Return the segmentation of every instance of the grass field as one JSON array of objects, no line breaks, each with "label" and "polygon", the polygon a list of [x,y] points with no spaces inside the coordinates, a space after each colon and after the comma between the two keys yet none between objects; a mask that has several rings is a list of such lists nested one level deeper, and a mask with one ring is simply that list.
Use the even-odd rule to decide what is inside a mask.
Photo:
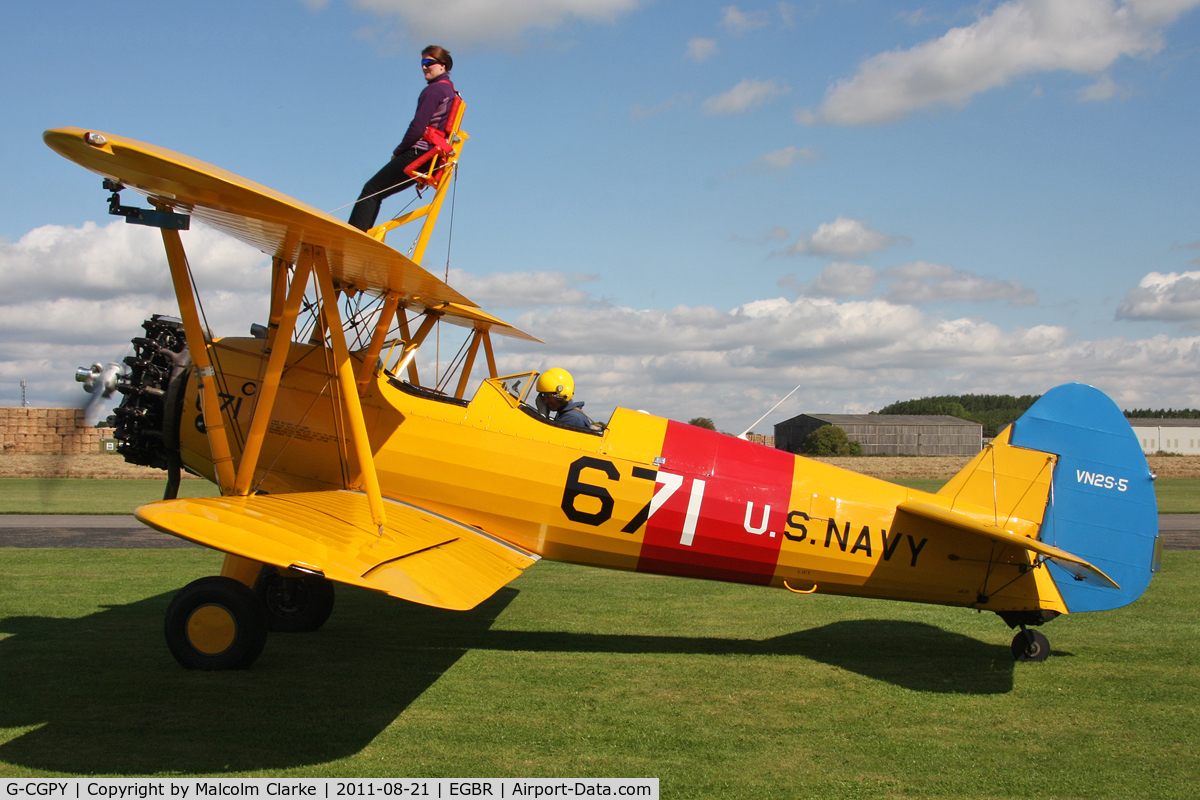
[{"label": "grass field", "polygon": [[1200,605],[1200,552],[1167,552],[1162,573],[1140,601],[1120,611],[1059,618],[1045,628],[1056,654],[1043,664],[1014,664],[1009,653],[1010,632],[994,615],[938,607],[837,598],[541,563],[472,613],[442,612],[343,587],[331,622],[318,634],[273,635],[253,670],[230,673],[194,673],[178,668],[162,642],[162,615],[172,593],[189,580],[216,571],[219,557],[206,551],[0,550],[0,777],[47,775],[178,775],[659,777],[663,798],[1068,797],[1193,797],[1200,778]]},{"label": "grass field", "polygon": [[[142,479],[34,478],[0,478],[0,514],[131,514],[137,506],[162,499],[165,486],[165,480]],[[189,480],[180,482],[179,497],[201,497],[218,495],[219,491],[215,485],[206,481]]]},{"label": "grass field", "polygon": [[[117,480],[95,479],[56,479],[0,478],[0,514],[58,514],[81,513],[106,514],[129,514],[139,505],[161,499],[164,487],[163,480],[131,479]],[[1200,478],[1160,478],[1155,483],[1160,513],[1200,513]],[[206,481],[189,480],[181,483],[179,497],[204,497],[218,494],[216,486]],[[929,492],[936,492],[946,481],[939,479],[896,479],[895,483]]]}]

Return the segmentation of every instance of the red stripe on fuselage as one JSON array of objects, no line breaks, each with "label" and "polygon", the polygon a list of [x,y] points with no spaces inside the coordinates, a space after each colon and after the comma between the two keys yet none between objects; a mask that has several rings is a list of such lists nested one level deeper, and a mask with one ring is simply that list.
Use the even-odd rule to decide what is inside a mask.
[{"label": "red stripe on fuselage", "polygon": [[[675,476],[682,478],[676,491],[648,520],[638,565],[638,571],[767,585],[776,567],[791,494],[794,464],[792,455],[683,423],[668,422],[656,492],[665,491]],[[689,506],[698,512],[689,540],[688,514]]]}]

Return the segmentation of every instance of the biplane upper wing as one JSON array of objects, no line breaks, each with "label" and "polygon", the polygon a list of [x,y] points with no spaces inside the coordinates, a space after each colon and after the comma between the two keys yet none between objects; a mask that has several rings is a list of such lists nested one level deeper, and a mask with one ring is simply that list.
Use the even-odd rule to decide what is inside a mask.
[{"label": "biplane upper wing", "polygon": [[981,535],[990,539],[1041,555],[1065,570],[1078,580],[1106,588],[1120,589],[1119,585],[1101,570],[1082,558],[1066,551],[1035,539],[1008,531],[998,526],[987,525],[971,517],[942,507],[915,501],[906,501],[897,506],[897,513],[905,513],[927,520],[940,523],[971,534]]},{"label": "biplane upper wing", "polygon": [[485,600],[537,561],[539,557],[456,521],[409,504],[388,500],[384,536],[375,531],[366,495],[352,491],[335,491],[160,501],[137,508],[137,519],[158,530],[263,563],[321,573],[327,578],[380,591],[421,604],[454,610],[469,610]]},{"label": "biplane upper wing", "polygon": [[337,286],[377,294],[396,293],[406,307],[419,304],[439,311],[447,320],[469,327],[483,327],[497,334],[540,341],[495,317],[466,314],[479,306],[395,249],[336,218],[281,193],[210,164],[161,147],[118,136],[77,128],[61,128],[46,131],[42,137],[49,147],[71,161],[149,197],[152,202],[179,213],[188,214],[229,235],[287,263],[295,263],[304,244],[324,248],[332,278]]}]

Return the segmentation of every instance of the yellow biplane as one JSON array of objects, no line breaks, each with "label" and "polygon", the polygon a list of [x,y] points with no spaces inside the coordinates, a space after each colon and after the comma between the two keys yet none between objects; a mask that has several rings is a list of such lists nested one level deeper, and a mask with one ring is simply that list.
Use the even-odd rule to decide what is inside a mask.
[{"label": "yellow biplane", "polygon": [[[119,448],[128,460],[168,469],[167,499],[137,508],[137,518],[151,527],[225,552],[221,574],[197,580],[180,590],[167,611],[166,634],[171,653],[187,668],[247,668],[263,649],[269,630],[316,630],[329,617],[338,581],[444,609],[472,609],[541,558],[609,568],[745,583],[788,590],[925,602],[994,611],[1017,632],[1011,647],[1017,660],[1043,660],[1050,652],[1045,636],[1030,629],[1062,613],[1120,608],[1141,596],[1158,565],[1157,514],[1151,472],[1126,420],[1110,399],[1091,387],[1068,383],[1049,392],[935,494],[912,490],[732,437],[624,408],[590,431],[556,425],[531,402],[536,373],[498,375],[491,337],[538,340],[486,312],[419,265],[464,142],[459,111],[449,138],[454,150],[431,162],[423,181],[434,194],[425,206],[364,233],[318,210],[208,164],[158,147],[75,127],[45,132],[50,148],[104,178],[110,212],[161,229],[180,318],[153,316],[135,346],[117,415]],[[245,338],[214,338],[202,321],[180,232],[193,218],[258,248],[274,260],[268,321]],[[414,356],[440,322],[466,329],[453,384],[422,385]],[[174,499],[182,468],[218,483],[220,498]],[[384,243],[389,230],[419,221],[421,230],[408,257]],[[120,204],[125,188],[146,196],[150,209]],[[481,350],[487,373],[468,399]]]}]

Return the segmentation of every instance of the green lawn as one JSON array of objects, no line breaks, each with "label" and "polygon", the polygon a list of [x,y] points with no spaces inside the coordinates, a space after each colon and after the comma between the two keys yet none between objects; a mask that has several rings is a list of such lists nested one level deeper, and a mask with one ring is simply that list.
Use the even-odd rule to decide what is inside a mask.
[{"label": "green lawn", "polygon": [[[123,480],[78,478],[56,479],[36,479],[0,478],[0,514],[132,514],[134,509],[140,505],[162,499],[166,480],[140,479],[127,479]],[[215,485],[207,481],[185,480],[180,482],[179,497],[205,497],[220,494]]]},{"label": "green lawn", "polygon": [[1155,480],[1156,496],[1160,513],[1200,513],[1200,479],[1188,478],[1163,478]]},{"label": "green lawn", "polygon": [[0,550],[0,777],[60,774],[505,777],[659,777],[663,798],[863,798],[1192,797],[1200,777],[1200,605],[1200,552],[1167,552],[1163,570],[1140,601],[1116,612],[1063,617],[1044,627],[1056,654],[1044,664],[1014,664],[1009,653],[1010,630],[994,615],[940,607],[793,594],[751,587],[594,570],[543,561],[472,613],[443,612],[340,586],[335,615],[318,634],[273,634],[253,670],[199,674],[179,669],[162,643],[162,613],[176,588],[218,568],[219,556],[205,551]]}]

